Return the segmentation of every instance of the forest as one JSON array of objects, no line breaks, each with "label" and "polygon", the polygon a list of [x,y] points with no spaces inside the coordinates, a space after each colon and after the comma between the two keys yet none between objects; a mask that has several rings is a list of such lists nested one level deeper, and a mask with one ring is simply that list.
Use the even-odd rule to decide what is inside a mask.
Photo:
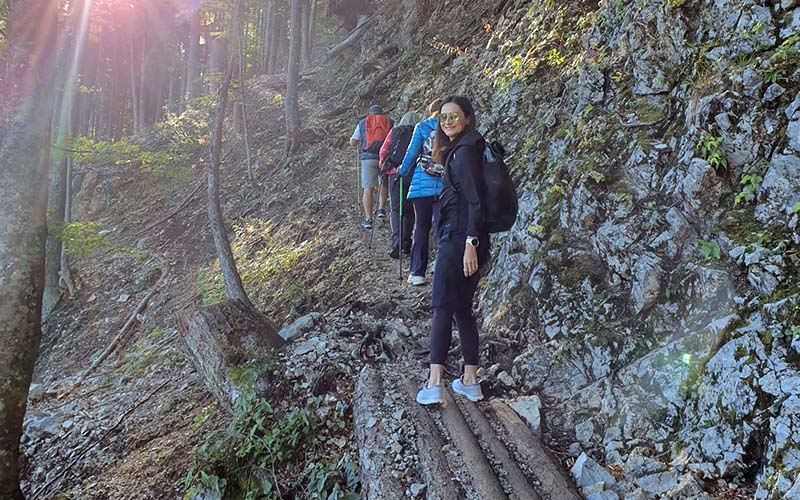
[{"label": "forest", "polygon": [[[798,0],[65,0],[0,0],[0,423],[0,500],[133,499],[427,499],[676,500],[800,499],[800,15]],[[420,404],[433,363],[447,260],[449,225],[439,228],[416,195],[428,173],[412,138],[389,174],[374,174],[393,191],[407,162],[412,172],[384,202],[381,185],[369,185],[373,115],[392,120],[378,138],[383,167],[403,126],[449,145],[448,127],[460,121],[485,140],[481,179],[491,167],[486,155],[492,141],[514,189],[514,224],[474,238],[481,265],[466,307],[477,323],[479,365],[468,364],[468,325],[455,316],[453,338],[445,346],[439,404]],[[434,202],[460,196],[451,164],[447,166]],[[469,366],[476,367],[478,402],[462,392]],[[408,228],[396,219],[397,195],[416,218]],[[469,240],[457,259],[467,277]],[[452,96],[465,96],[475,111],[453,105]]]}]

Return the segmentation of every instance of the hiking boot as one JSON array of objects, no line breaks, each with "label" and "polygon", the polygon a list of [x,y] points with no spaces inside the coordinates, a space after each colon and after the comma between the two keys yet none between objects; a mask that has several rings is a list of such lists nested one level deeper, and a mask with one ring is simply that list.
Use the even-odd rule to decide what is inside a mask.
[{"label": "hiking boot", "polygon": [[385,219],[387,216],[385,209],[381,208],[379,208],[378,210],[377,208],[376,214],[377,218],[381,219]]},{"label": "hiking boot", "polygon": [[388,253],[389,256],[394,259],[398,259],[399,257],[399,251],[397,247],[394,247],[390,249]]},{"label": "hiking boot", "polygon": [[481,387],[479,383],[472,385],[465,385],[461,379],[459,378],[452,381],[452,388],[454,392],[474,402],[482,400],[484,396],[483,396]]},{"label": "hiking boot", "polygon": [[363,229],[368,229],[366,230],[372,229],[373,222],[371,218],[368,218],[364,220],[360,225]]},{"label": "hiking boot", "polygon": [[440,404],[444,403],[443,393],[443,389],[441,385],[436,385],[432,387],[428,387],[426,382],[419,391],[416,396],[416,400],[419,404],[423,405]]},{"label": "hiking boot", "polygon": [[425,277],[421,276],[409,275],[407,282],[409,284],[415,286],[420,286],[425,284],[426,282]]}]

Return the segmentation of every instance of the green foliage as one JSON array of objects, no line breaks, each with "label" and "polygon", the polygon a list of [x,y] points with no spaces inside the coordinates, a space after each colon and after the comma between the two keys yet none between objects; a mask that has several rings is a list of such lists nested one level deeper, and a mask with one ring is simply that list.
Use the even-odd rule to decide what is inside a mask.
[{"label": "green foliage", "polygon": [[795,33],[785,39],[773,52],[769,59],[769,65],[765,73],[764,81],[768,83],[787,82],[790,77],[800,64],[800,34]]},{"label": "green foliage", "polygon": [[[281,308],[287,310],[300,308],[308,299],[307,287],[298,283],[292,271],[297,269],[296,265],[312,251],[313,245],[311,241],[297,243],[276,236],[271,225],[267,222],[259,219],[253,219],[234,227],[235,238],[231,245],[242,282],[251,299],[259,306]],[[219,264],[216,260],[210,265],[199,270],[197,286],[204,304],[219,302],[225,298],[224,280],[219,268]]]},{"label": "green foliage", "polygon": [[702,158],[703,158],[719,173],[726,170],[728,165],[726,156],[722,148],[722,138],[707,134],[701,140],[697,148]]},{"label": "green foliage", "polygon": [[798,213],[800,212],[800,202],[796,202],[792,207],[789,211],[793,214]]},{"label": "green foliage", "polygon": [[162,150],[152,151],[144,149],[140,146],[126,140],[122,140],[114,142],[102,141],[95,141],[84,136],[77,136],[68,144],[67,149],[79,162],[100,165],[108,164],[137,167],[141,170],[171,180],[182,181],[191,176],[191,172],[186,166],[189,159],[189,154],[182,151],[178,145]]},{"label": "green foliage", "polygon": [[98,249],[108,247],[109,243],[106,237],[106,232],[100,229],[102,226],[100,222],[92,221],[69,222],[58,226],[56,230],[65,246],[65,252],[68,254],[78,258],[86,258]]},{"label": "green foliage", "polygon": [[666,2],[671,8],[675,9],[680,7],[684,5],[687,1],[688,0],[666,0]]},{"label": "green foliage", "polygon": [[740,202],[745,201],[749,203],[755,199],[755,194],[763,180],[761,176],[756,174],[746,174],[741,177],[740,183],[743,187],[742,191],[735,196],[734,203],[735,208]]},{"label": "green foliage", "polygon": [[561,65],[565,62],[566,58],[557,48],[553,48],[547,53],[546,57],[546,61],[547,65],[552,66],[557,66]]},{"label": "green foliage", "polygon": [[703,257],[707,261],[712,259],[717,260],[721,259],[721,254],[720,249],[718,244],[715,240],[705,241],[707,240],[698,239],[699,250]]},{"label": "green foliage", "polygon": [[[313,397],[306,399],[304,403],[281,415],[277,413],[269,402],[256,396],[250,385],[244,383],[232,425],[233,434],[226,439],[211,435],[196,451],[195,457],[184,478],[184,482],[187,492],[184,498],[189,499],[207,492],[229,500],[278,500],[286,494],[285,488],[296,490],[301,488],[308,494],[307,498],[351,500],[358,498],[359,485],[356,466],[347,455],[340,458],[335,456],[327,463],[306,462],[299,474],[278,476],[276,472],[303,465],[307,451],[318,446],[322,423],[314,416],[321,399]],[[328,422],[341,422],[344,427],[343,406],[338,406]],[[252,365],[240,373],[243,381],[263,368]]]}]

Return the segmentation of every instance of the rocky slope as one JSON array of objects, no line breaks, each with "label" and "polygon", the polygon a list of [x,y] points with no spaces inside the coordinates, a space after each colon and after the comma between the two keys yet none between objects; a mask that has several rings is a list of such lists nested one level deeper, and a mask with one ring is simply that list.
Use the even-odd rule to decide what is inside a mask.
[{"label": "rocky slope", "polygon": [[[800,493],[796,388],[800,380],[800,291],[797,287],[800,196],[800,34],[800,8],[796,2],[617,0],[564,5],[554,2],[497,2],[494,11],[484,2],[461,9],[457,2],[445,2],[421,16],[420,32],[437,34],[425,49],[409,48],[403,54],[425,81],[385,86],[401,111],[442,93],[463,93],[474,98],[482,130],[506,144],[521,193],[520,217],[511,233],[495,237],[496,259],[481,296],[484,331],[504,337],[514,346],[498,358],[524,391],[534,390],[553,403],[545,415],[548,425],[569,435],[574,455],[586,451],[601,462],[629,471],[603,498],[631,495],[650,498],[662,494],[688,473],[754,485],[756,498],[796,498]],[[638,476],[667,470],[671,472],[642,481]],[[642,457],[659,458],[642,471]]]}]

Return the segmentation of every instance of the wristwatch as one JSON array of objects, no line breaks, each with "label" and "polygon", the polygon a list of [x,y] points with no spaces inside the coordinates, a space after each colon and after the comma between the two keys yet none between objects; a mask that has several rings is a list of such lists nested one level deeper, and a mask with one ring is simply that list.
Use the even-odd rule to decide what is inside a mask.
[{"label": "wristwatch", "polygon": [[467,237],[466,242],[468,244],[474,247],[478,247],[479,243],[479,239],[474,237]]}]

